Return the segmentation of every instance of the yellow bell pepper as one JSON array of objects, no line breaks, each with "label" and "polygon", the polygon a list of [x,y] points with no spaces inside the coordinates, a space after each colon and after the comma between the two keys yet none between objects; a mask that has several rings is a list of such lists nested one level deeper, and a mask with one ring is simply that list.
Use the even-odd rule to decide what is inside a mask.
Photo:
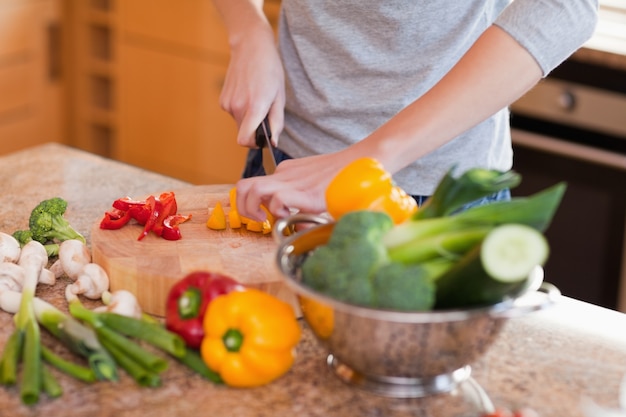
[{"label": "yellow bell pepper", "polygon": [[200,348],[202,357],[208,367],[218,373],[226,384],[235,387],[252,387],[266,384],[285,374],[292,367],[295,357],[295,347],[300,340],[301,330],[291,305],[261,290],[249,288],[243,291],[232,292],[214,299],[209,306],[204,318],[204,327],[205,335]]},{"label": "yellow bell pepper", "polygon": [[391,175],[376,159],[366,157],[355,160],[342,169],[333,179],[327,188],[325,194],[328,213],[336,220],[349,211],[364,210],[383,211],[390,215],[396,225],[406,220],[417,211],[417,202],[403,190],[394,184]]},{"label": "yellow bell pepper", "polygon": [[215,230],[222,230],[226,228],[226,219],[224,211],[222,206],[220,202],[217,202],[210,215],[208,219],[206,224],[208,228]]},{"label": "yellow bell pepper", "polygon": [[334,328],[334,312],[332,308],[313,299],[303,296],[299,297],[300,305],[303,315],[316,335],[322,339],[327,339],[332,335]]}]

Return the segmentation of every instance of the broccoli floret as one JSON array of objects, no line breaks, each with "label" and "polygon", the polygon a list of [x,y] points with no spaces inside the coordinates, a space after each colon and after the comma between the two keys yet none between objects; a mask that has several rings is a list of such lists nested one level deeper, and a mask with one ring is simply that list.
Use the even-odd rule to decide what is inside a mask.
[{"label": "broccoli floret", "polygon": [[55,197],[50,199],[42,201],[32,210],[29,220],[29,228],[32,235],[32,239],[44,244],[52,242],[56,243],[71,239],[78,239],[85,243],[85,238],[72,227],[64,216],[67,206],[67,201],[59,197]]},{"label": "broccoli floret", "polygon": [[393,222],[387,214],[369,211],[355,211],[342,216],[336,223],[330,238],[326,245],[317,248],[305,261],[302,266],[303,282],[312,288],[331,297],[354,304],[365,305],[372,305],[374,298],[371,278],[376,270],[382,265],[388,262],[387,252],[382,243],[382,235],[393,226]]},{"label": "broccoli floret", "polygon": [[20,247],[22,247],[30,241],[34,239],[32,239],[32,234],[29,229],[24,229],[26,230],[19,230],[15,231],[12,235],[18,242],[20,245]]},{"label": "broccoli floret", "polygon": [[390,262],[377,269],[372,278],[372,285],[375,296],[374,306],[378,308],[411,311],[427,311],[433,308],[435,301],[435,285],[432,277],[435,266],[431,267],[428,263],[409,265],[394,262]]},{"label": "broccoli floret", "polygon": [[[23,230],[18,230],[13,233],[13,237],[18,241],[21,247],[22,247],[32,240],[32,232],[28,229]],[[58,256],[60,244],[56,243],[47,243],[43,245],[46,250],[48,257]]]}]

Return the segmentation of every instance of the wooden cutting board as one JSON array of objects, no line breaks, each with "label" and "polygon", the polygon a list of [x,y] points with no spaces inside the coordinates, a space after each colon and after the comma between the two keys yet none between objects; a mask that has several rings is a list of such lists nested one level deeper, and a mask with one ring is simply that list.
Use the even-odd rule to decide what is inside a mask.
[{"label": "wooden cutting board", "polygon": [[[157,196],[163,191],[174,191],[178,205],[178,214],[192,214],[192,219],[180,225],[182,237],[179,241],[168,241],[151,233],[139,242],[137,238],[143,229],[139,224],[131,223],[118,230],[103,230],[99,228],[100,219],[92,226],[91,239],[93,261],[103,267],[109,275],[111,291],[125,289],[134,293],[145,312],[160,316],[165,314],[166,297],[172,285],[189,272],[200,270],[212,271],[225,274],[248,286],[263,290],[295,306],[293,295],[283,283],[275,260],[277,245],[270,234],[264,234],[247,231],[243,228],[217,231],[206,228],[208,209],[220,201],[227,213],[229,204],[228,193],[233,185],[205,185],[176,190],[161,190],[151,194]],[[134,198],[145,198],[142,196],[130,196]],[[111,208],[105,207],[103,212]]]}]

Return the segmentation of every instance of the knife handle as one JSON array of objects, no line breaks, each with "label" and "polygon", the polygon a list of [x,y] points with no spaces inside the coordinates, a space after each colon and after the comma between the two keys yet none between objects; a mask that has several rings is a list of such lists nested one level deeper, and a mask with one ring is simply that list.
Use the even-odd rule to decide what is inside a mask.
[{"label": "knife handle", "polygon": [[256,145],[260,148],[266,147],[266,135],[268,140],[271,140],[272,135],[269,123],[269,115],[266,115],[264,119],[261,124],[257,127],[256,131],[255,140]]}]

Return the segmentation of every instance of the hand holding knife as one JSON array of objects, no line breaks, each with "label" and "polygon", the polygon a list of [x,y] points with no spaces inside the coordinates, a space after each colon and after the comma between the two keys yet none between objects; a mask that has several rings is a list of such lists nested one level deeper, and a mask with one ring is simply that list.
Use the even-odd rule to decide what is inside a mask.
[{"label": "hand holding knife", "polygon": [[270,175],[273,174],[276,168],[276,160],[274,154],[274,146],[272,145],[271,138],[272,134],[270,128],[268,116],[267,115],[256,130],[256,134],[255,141],[257,146],[262,149],[262,162],[266,175]]}]

